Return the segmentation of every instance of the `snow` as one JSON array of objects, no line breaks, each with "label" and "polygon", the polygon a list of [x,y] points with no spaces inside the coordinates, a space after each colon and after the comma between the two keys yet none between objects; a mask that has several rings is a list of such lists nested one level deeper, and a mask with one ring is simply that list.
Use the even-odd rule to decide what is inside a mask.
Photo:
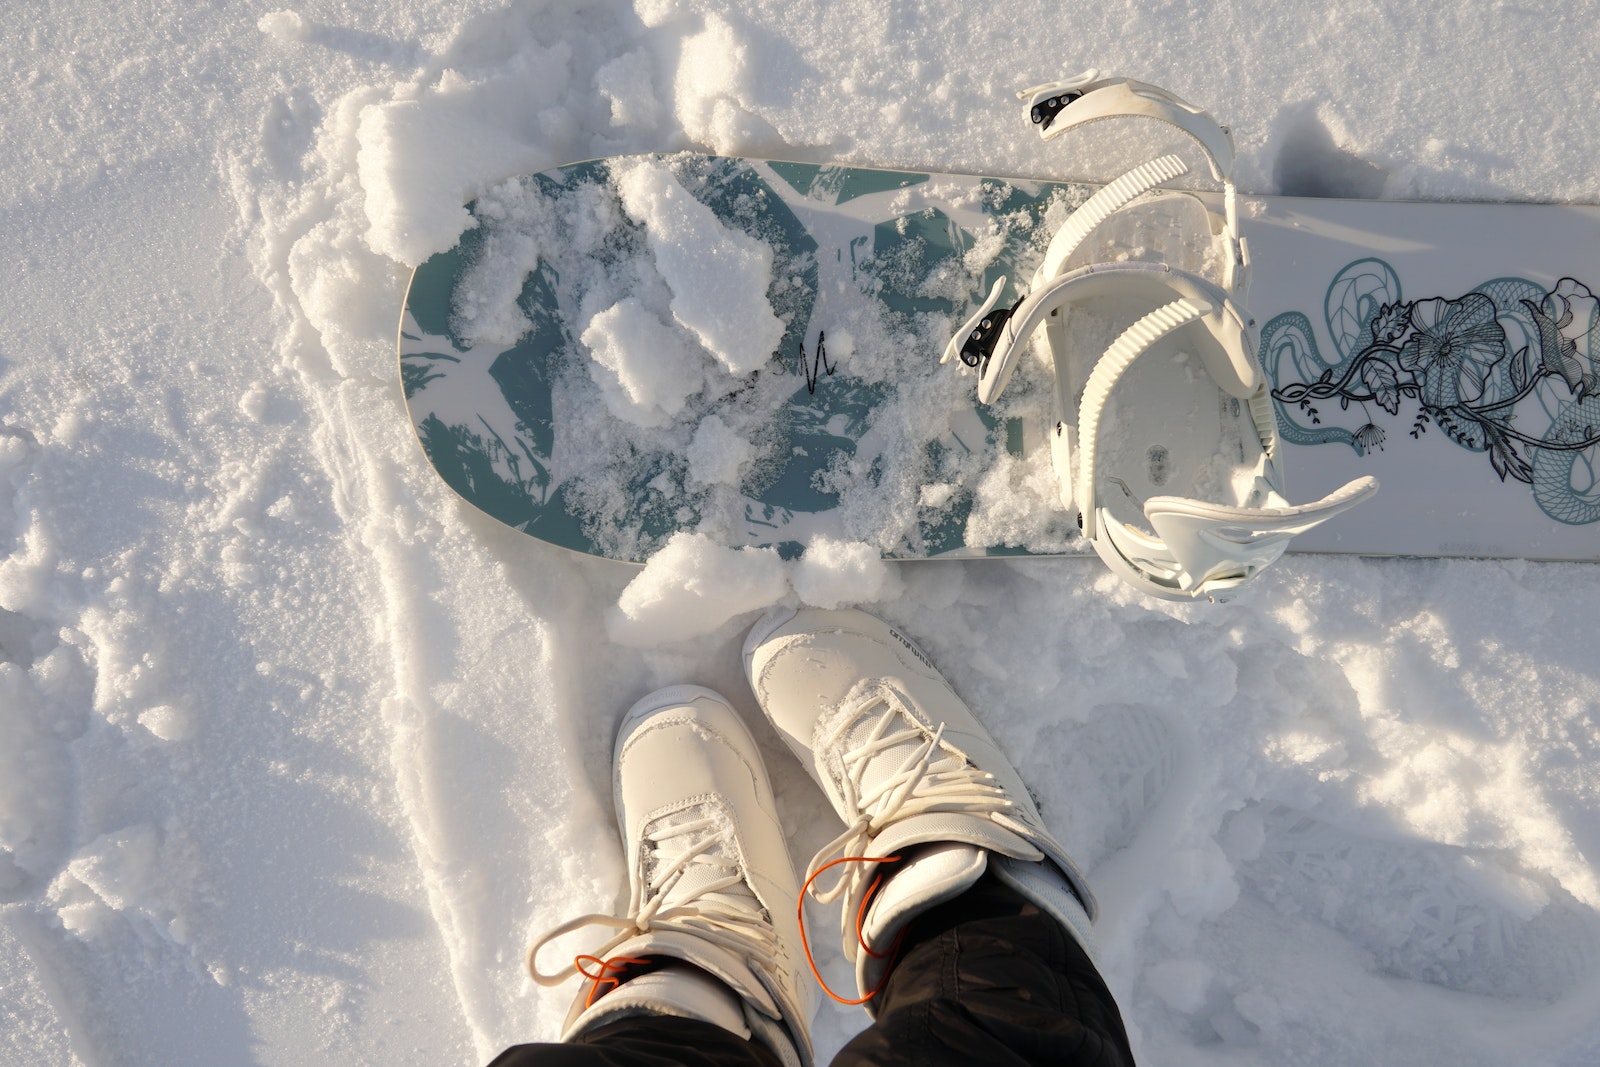
[{"label": "snow", "polygon": [[665,167],[642,161],[620,171],[618,187],[626,213],[645,228],[655,262],[672,293],[671,308],[674,318],[694,334],[731,374],[748,374],[760,368],[778,346],[784,327],[772,310],[766,295],[772,280],[772,250],[765,244],[723,224],[712,211],[684,190]]},{"label": "snow", "polygon": [[[553,1037],[573,991],[535,989],[522,967],[530,937],[578,914],[612,907],[624,875],[612,825],[609,760],[617,717],[650,687],[690,681],[727,693],[758,733],[798,861],[837,832],[822,797],[761,721],[739,671],[738,646],[760,607],[785,599],[862,603],[911,632],[989,724],[1098,891],[1104,964],[1144,1064],[1541,1063],[1572,1067],[1600,1062],[1600,678],[1593,637],[1600,568],[1570,564],[1289,557],[1225,607],[1147,601],[1091,560],[884,564],[844,542],[802,564],[678,540],[643,572],[547,549],[461,505],[427,468],[404,415],[393,340],[408,267],[460,236],[463,203],[519,173],[615,153],[681,149],[953,171],[1094,177],[1164,148],[1103,125],[1046,145],[1019,118],[1012,90],[1094,66],[1151,81],[1209,106],[1234,130],[1244,191],[1591,201],[1600,87],[1590,34],[1599,5],[1296,6],[1237,0],[1204,13],[1115,1],[1073,10],[1066,38],[1059,4],[678,1],[228,4],[133,2],[43,9],[5,28],[0,314],[0,1063],[481,1063],[512,1042]],[[720,327],[760,329],[772,310],[680,289],[617,282],[590,317],[628,300],[722,357],[733,351]],[[455,311],[486,344],[519,327],[504,280],[484,279],[480,305]],[[824,1058],[864,1022],[858,1011],[825,1007],[815,1025]],[[628,402],[666,408],[674,395],[649,369],[617,363],[641,391]],[[701,470],[740,461],[737,433],[706,431]],[[726,266],[685,267],[684,279],[760,274],[735,241]],[[1023,471],[997,471],[995,489],[1049,494]],[[834,986],[850,981],[827,937],[817,945]],[[640,193],[671,199],[657,174]]]},{"label": "snow", "polygon": [[773,605],[787,592],[786,565],[774,548],[726,548],[699,533],[680,532],[672,535],[622,591],[607,626],[608,635],[619,644],[645,648],[679,643],[686,639],[705,636],[735,618]]},{"label": "snow", "polygon": [[880,602],[898,599],[903,587],[895,566],[883,560],[874,546],[861,542],[844,542],[823,537],[810,542],[804,555],[795,562],[791,580],[795,594],[805,604],[827,609],[835,609],[864,602]]},{"label": "snow", "polygon": [[704,379],[696,352],[637,299],[629,297],[614,304],[593,317],[579,339],[591,352],[590,374],[600,388],[612,416],[644,426],[665,425],[681,410],[688,395],[699,390]]},{"label": "snow", "polygon": [[702,419],[697,426],[686,453],[689,481],[707,485],[738,485],[740,472],[754,456],[754,447],[719,416],[712,414]]}]

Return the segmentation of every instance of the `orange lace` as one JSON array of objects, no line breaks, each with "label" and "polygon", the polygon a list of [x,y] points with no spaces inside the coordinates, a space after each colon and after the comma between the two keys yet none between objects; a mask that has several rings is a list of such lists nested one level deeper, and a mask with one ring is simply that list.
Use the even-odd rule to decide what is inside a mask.
[{"label": "orange lace", "polygon": [[[574,969],[593,983],[585,1001],[585,1008],[590,1007],[601,994],[602,986],[615,987],[621,984],[622,979],[616,976],[622,974],[631,966],[644,965],[651,961],[647,958],[625,957],[615,957],[611,959],[602,959],[596,956],[583,954],[574,957]],[[597,971],[593,973],[583,967],[585,963],[597,964]]]},{"label": "orange lace", "polygon": [[[888,857],[847,856],[836,859],[819,868],[808,877],[798,896],[797,911],[800,937],[810,970],[821,988],[835,1002],[848,1006],[862,1005],[874,998],[885,985],[891,969],[886,967],[875,986],[863,996],[855,999],[842,998],[830,988],[817,967],[810,946],[805,923],[804,902],[812,884],[823,872],[837,865],[850,862],[885,864],[899,862],[901,857],[897,855]],[[890,959],[898,952],[905,933],[903,928],[887,951],[877,953],[866,943],[862,929],[868,906],[883,881],[882,873],[875,876],[857,910],[855,925],[856,937],[860,949],[874,959]]]}]

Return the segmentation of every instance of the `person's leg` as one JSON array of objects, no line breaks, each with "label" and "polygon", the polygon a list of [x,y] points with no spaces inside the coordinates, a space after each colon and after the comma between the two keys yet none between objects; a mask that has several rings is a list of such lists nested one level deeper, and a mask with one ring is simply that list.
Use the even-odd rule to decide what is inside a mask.
[{"label": "person's leg", "polygon": [[629,1018],[585,1031],[570,1042],[517,1045],[500,1054],[488,1067],[780,1067],[781,1061],[769,1047],[739,1036],[717,1025],[699,1020],[660,1015]]},{"label": "person's leg", "polygon": [[843,897],[843,952],[855,964],[861,1001],[880,1021],[845,1050],[843,1063],[1049,1062],[1132,1064],[1121,1016],[1094,965],[1090,923],[1096,905],[1084,878],[1046,827],[1013,765],[928,659],[906,636],[863,612],[804,610],[771,614],[754,628],[745,645],[746,673],[765,713],[835,806],[847,829],[813,860],[806,885],[824,903]]},{"label": "person's leg", "polygon": [[877,1000],[877,1018],[842,1050],[831,1067],[879,1067],[965,1063],[1051,1065],[1055,1067],[1122,1067],[1133,1063],[1124,1026],[1114,1000],[1084,948],[1061,924],[1000,881],[986,877],[965,893],[916,917],[906,928],[905,940]]},{"label": "person's leg", "polygon": [[[804,969],[795,910],[798,887],[759,751],[736,712],[717,694],[691,685],[661,690],[639,701],[625,716],[615,748],[614,786],[630,881],[630,901],[624,915],[590,915],[568,922],[542,936],[529,951],[529,970],[542,985],[556,985],[581,972],[591,981],[567,1015],[560,1046],[519,1046],[503,1052],[498,1064],[552,1064],[810,1067],[809,1025],[816,993]],[[604,944],[553,975],[539,970],[541,951],[552,941],[594,925],[610,935]]]}]

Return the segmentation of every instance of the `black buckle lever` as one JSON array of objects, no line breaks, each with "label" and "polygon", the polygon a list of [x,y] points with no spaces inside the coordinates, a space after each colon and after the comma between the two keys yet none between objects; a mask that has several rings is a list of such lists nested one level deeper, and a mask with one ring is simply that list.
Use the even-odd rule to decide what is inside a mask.
[{"label": "black buckle lever", "polygon": [[1036,125],[1040,125],[1043,130],[1049,130],[1064,109],[1084,94],[1078,92],[1070,91],[1040,101],[1033,105],[1030,111],[1031,121]]},{"label": "black buckle lever", "polygon": [[966,366],[975,368],[981,365],[986,366],[998,344],[1001,330],[1022,302],[1020,297],[1010,308],[994,308],[971,332],[960,350],[960,358]]}]

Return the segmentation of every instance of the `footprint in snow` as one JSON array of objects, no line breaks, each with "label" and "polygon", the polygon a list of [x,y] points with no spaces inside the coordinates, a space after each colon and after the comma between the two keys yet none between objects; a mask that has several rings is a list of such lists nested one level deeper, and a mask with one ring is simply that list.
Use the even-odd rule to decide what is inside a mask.
[{"label": "footprint in snow", "polygon": [[[1065,746],[1068,758],[1048,775],[1039,775],[1041,808],[1049,817],[1061,818],[1064,840],[1071,840],[1075,859],[1086,871],[1133,842],[1179,773],[1184,749],[1164,715],[1145,705],[1112,705],[1097,709],[1093,718]],[[1054,751],[1056,744],[1042,746]]]},{"label": "footprint in snow", "polygon": [[1261,805],[1235,813],[1223,833],[1243,887],[1285,912],[1329,925],[1373,955],[1381,971],[1461,991],[1497,997],[1554,1001],[1591,975],[1600,956],[1600,918],[1545,874],[1523,870],[1496,852],[1357,834],[1292,807]]}]

